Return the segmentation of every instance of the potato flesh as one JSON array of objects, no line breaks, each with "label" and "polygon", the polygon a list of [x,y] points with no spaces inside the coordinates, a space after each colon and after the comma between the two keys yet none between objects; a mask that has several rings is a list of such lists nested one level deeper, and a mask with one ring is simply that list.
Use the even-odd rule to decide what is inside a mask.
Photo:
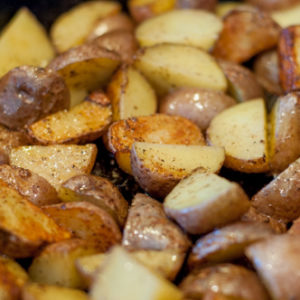
[{"label": "potato flesh", "polygon": [[284,9],[272,12],[271,17],[272,15],[273,20],[279,24],[282,28],[284,28],[295,25],[299,25],[300,23],[299,19],[300,17],[300,4],[296,5],[295,5],[291,8]]},{"label": "potato flesh", "polygon": [[222,23],[220,19],[213,14],[202,10],[194,10],[177,10],[171,11],[159,16],[149,19],[141,24],[136,30],[136,37],[141,46],[150,46],[162,43],[173,43],[184,44],[201,48],[205,50],[209,50],[217,39],[219,34],[222,29]]}]

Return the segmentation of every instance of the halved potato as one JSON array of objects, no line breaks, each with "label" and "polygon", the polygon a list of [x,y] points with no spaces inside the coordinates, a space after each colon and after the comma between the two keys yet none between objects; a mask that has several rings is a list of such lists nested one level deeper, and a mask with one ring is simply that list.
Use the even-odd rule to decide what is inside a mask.
[{"label": "halved potato", "polygon": [[[292,7],[278,10],[273,12],[272,13],[271,15],[273,19],[274,20],[283,28],[285,28],[294,25],[300,25],[299,16],[300,18],[300,4],[296,4],[298,5],[293,5]],[[290,0],[295,2],[299,2],[299,0]],[[282,4],[286,2],[287,1],[281,1]]]},{"label": "halved potato", "polygon": [[253,5],[258,7],[263,10],[268,11],[274,11],[284,9],[291,7],[294,7],[294,5],[300,2],[299,0],[246,0],[246,2]]},{"label": "halved potato", "polygon": [[74,87],[70,87],[69,85],[70,95],[70,108],[72,108],[77,105],[81,103],[89,94],[89,92],[87,88],[81,87],[78,88],[73,86]]},{"label": "halved potato", "polygon": [[23,196],[22,196],[15,190],[1,180],[0,181],[0,237],[0,249],[1,253],[15,258],[29,257],[35,254],[42,245],[70,238],[70,234],[61,228],[50,218]]},{"label": "halved potato", "polygon": [[74,7],[70,10],[58,17],[54,23],[51,28],[51,37],[55,47],[58,52],[63,52],[75,46],[82,44],[92,29],[96,21],[102,18],[118,13],[121,9],[121,7],[119,3],[111,1],[87,1],[89,2],[82,3]]},{"label": "halved potato", "polygon": [[141,116],[150,115],[155,113],[157,108],[157,101],[155,93],[151,86],[143,76],[136,70],[132,67],[123,65],[119,70],[114,76],[109,84],[107,88],[107,92],[108,96],[111,100],[112,104],[113,116],[113,121],[135,117]]},{"label": "halved potato", "polygon": [[223,26],[221,19],[209,12],[203,10],[189,9],[185,10],[174,10],[153,18],[147,20],[139,25],[136,30],[136,37],[142,47],[151,46],[162,43],[172,43],[183,44],[200,48],[208,51],[214,44]]},{"label": "halved potato", "polygon": [[101,299],[112,300],[119,300],[121,294],[123,300],[175,300],[182,300],[183,298],[182,294],[177,287],[156,273],[146,267],[135,259],[123,249],[119,247],[115,247],[108,256],[103,266],[97,274],[93,283],[90,293],[91,300],[97,300]]},{"label": "halved potato", "polygon": [[183,9],[197,9],[206,10],[214,12],[218,1],[216,0],[177,0],[177,7]]},{"label": "halved potato", "polygon": [[219,147],[200,146],[192,145],[185,145],[157,144],[140,142],[136,142],[132,145],[131,156],[131,167],[134,178],[145,191],[154,197],[161,198],[165,197],[181,179],[188,175],[195,169],[200,169],[204,172],[210,172],[214,173],[218,172],[221,168],[225,159],[224,149]]},{"label": "halved potato", "polygon": [[297,219],[293,221],[293,223],[288,232],[290,234],[294,234],[299,235],[300,233],[300,217],[298,218]]},{"label": "halved potato", "polygon": [[204,173],[200,169],[196,171],[181,181],[168,195],[164,201],[164,209],[168,217],[172,218],[183,228],[188,232],[192,234],[199,234],[206,233],[217,227],[220,227],[238,219],[246,212],[250,205],[248,198],[242,188],[238,185],[214,174]]},{"label": "halved potato", "polygon": [[199,128],[192,122],[182,117],[176,116],[170,116],[163,114],[157,114],[149,116],[142,116],[119,121],[112,124],[109,128],[104,140],[108,150],[114,153],[119,167],[127,173],[132,174],[130,158],[130,153],[133,143],[137,141],[164,144],[173,144],[196,145],[205,145],[205,140]]},{"label": "halved potato", "polygon": [[158,44],[144,49],[138,54],[134,63],[134,66],[141,71],[157,91],[157,93],[161,96],[167,93],[172,89],[176,87],[194,87],[225,91],[227,87],[226,79],[222,71],[212,56],[200,49],[193,47],[184,45],[172,44]]},{"label": "halved potato", "polygon": [[265,172],[269,169],[268,162],[269,158],[267,142],[267,125],[265,104],[263,99],[257,99],[245,102],[244,102],[229,108],[223,111],[212,120],[207,131],[207,137],[209,145],[224,147],[226,156],[224,165],[238,171],[248,173],[258,173]]},{"label": "halved potato", "polygon": [[97,153],[97,147],[93,144],[87,144],[83,146],[73,145],[61,145],[39,146],[23,146],[15,148],[11,151],[9,159],[10,159],[10,164],[19,167],[27,169],[43,177],[58,190],[61,184],[68,179],[76,175],[90,173],[93,167]]},{"label": "halved potato", "polygon": [[245,9],[249,9],[249,5],[240,2],[226,1],[224,2],[219,2],[216,7],[216,13],[219,17],[223,18],[232,11],[235,10]]},{"label": "halved potato", "polygon": [[49,144],[79,143],[83,144],[84,143],[93,141],[100,137],[105,131],[111,122],[112,114],[111,106],[109,98],[102,92],[97,92],[97,91],[88,96],[85,101],[75,106],[70,110],[64,110],[50,115],[32,124],[28,128],[28,132],[31,137],[40,144],[50,145]]},{"label": "halved potato", "polygon": [[1,33],[0,42],[0,55],[1,59],[0,66],[0,77],[15,67],[23,65],[31,65],[45,67],[50,60],[54,57],[54,50],[45,30],[33,14],[26,8],[21,8],[13,18],[6,26]]}]

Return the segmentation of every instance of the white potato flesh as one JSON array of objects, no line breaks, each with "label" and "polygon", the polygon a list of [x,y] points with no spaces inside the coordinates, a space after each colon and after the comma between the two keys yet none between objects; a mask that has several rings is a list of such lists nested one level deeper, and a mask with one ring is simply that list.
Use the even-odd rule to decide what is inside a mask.
[{"label": "white potato flesh", "polygon": [[282,28],[285,28],[294,25],[299,25],[300,23],[300,4],[297,5],[287,9],[275,11],[271,15],[274,21],[278,23]]}]

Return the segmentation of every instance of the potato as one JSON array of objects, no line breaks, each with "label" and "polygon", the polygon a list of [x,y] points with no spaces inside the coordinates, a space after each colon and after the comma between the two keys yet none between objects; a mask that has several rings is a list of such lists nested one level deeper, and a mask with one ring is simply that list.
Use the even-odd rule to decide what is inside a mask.
[{"label": "potato", "polygon": [[214,47],[213,53],[216,57],[239,63],[245,62],[257,54],[263,51],[271,48],[276,45],[278,40],[280,29],[279,25],[273,21],[269,15],[258,10],[251,9],[247,10],[234,10],[224,17],[224,27]]},{"label": "potato", "polygon": [[257,209],[258,212],[268,215],[276,219],[280,220],[284,222],[288,222],[292,221],[297,218],[300,214],[300,207],[299,203],[300,199],[300,157],[296,161],[289,165],[289,167],[281,173],[267,185],[254,195],[252,199],[252,206]]},{"label": "potato", "polygon": [[60,202],[56,191],[54,187],[47,181],[42,177],[34,173],[29,170],[13,166],[5,165],[0,165],[0,179],[10,186],[12,188],[18,191],[21,195],[25,197],[30,201],[37,206],[41,206],[45,205],[54,204]]},{"label": "potato", "polygon": [[157,109],[157,101],[155,93],[151,86],[143,76],[136,70],[131,66],[123,65],[114,76],[110,82],[107,88],[107,94],[112,103],[113,117],[113,121],[135,117],[154,114]]},{"label": "potato", "polygon": [[71,289],[63,287],[51,285],[42,285],[34,283],[29,283],[23,288],[22,297],[23,300],[54,300],[52,299],[61,300],[88,300],[88,296],[82,291],[74,289]]},{"label": "potato", "polygon": [[70,94],[70,108],[72,108],[77,105],[81,103],[90,93],[87,88],[81,87],[78,88],[73,86],[69,86]]},{"label": "potato", "polygon": [[227,180],[214,174],[205,173],[201,170],[197,170],[181,181],[175,187],[167,196],[164,201],[164,209],[168,217],[173,219],[183,228],[189,233],[194,234],[199,234],[206,233],[217,227],[220,227],[240,218],[242,214],[246,212],[250,205],[247,196],[241,187],[237,184]]},{"label": "potato", "polygon": [[139,142],[135,142],[132,147],[131,154],[131,167],[134,178],[145,191],[154,197],[161,198],[165,197],[175,186],[180,180],[191,173],[195,169],[200,169],[204,172],[218,172],[221,168],[225,159],[224,149],[219,147],[214,147],[190,145],[178,145],[156,144]]},{"label": "potato", "polygon": [[284,170],[294,161],[300,156],[300,94],[298,93],[290,93],[284,96],[278,98],[272,110],[270,120],[271,125],[270,138],[270,168],[273,173],[279,173]]},{"label": "potato", "polygon": [[189,9],[187,10],[174,10],[163,14],[154,18],[149,19],[139,25],[136,30],[136,37],[142,47],[151,46],[162,43],[174,43],[187,45],[201,48],[208,51],[214,44],[223,26],[222,22],[218,17],[211,13],[203,10]]},{"label": "potato", "polygon": [[246,3],[256,6],[263,10],[270,11],[285,9],[290,7],[300,2],[299,0],[246,0]]},{"label": "potato", "polygon": [[209,145],[224,147],[226,156],[224,165],[229,168],[242,172],[249,173],[257,173],[266,172],[269,168],[268,163],[269,157],[267,143],[267,125],[265,104],[263,99],[256,99],[250,101],[244,102],[227,109],[218,114],[211,122],[207,132],[207,137]]},{"label": "potato", "polygon": [[216,0],[177,0],[177,7],[187,9],[200,9],[204,10],[215,11],[216,6],[218,1]]},{"label": "potato", "polygon": [[104,139],[107,149],[115,155],[118,164],[121,169],[127,173],[132,174],[130,162],[130,153],[133,143],[137,141],[164,144],[173,144],[196,145],[205,145],[204,138],[199,128],[189,120],[178,116],[170,116],[162,114],[156,114],[149,116],[143,116],[119,121],[114,123],[109,127],[108,132]]},{"label": "potato", "polygon": [[288,232],[290,234],[294,234],[299,235],[300,233],[300,217],[298,218],[297,219],[293,221],[293,223]]},{"label": "potato", "polygon": [[70,178],[76,175],[90,173],[93,167],[97,153],[97,147],[91,143],[83,146],[73,145],[61,145],[39,146],[23,146],[15,148],[11,151],[9,158],[11,165],[27,169],[43,177],[58,190],[61,184]]},{"label": "potato", "polygon": [[[300,24],[299,20],[300,12],[300,4],[296,4],[292,6],[292,7],[275,11],[274,11],[271,13],[272,19],[276,22],[283,28],[294,25],[298,25]],[[291,1],[295,1],[299,2],[299,0],[293,0]],[[282,0],[282,3],[285,3],[285,1],[283,2]]]},{"label": "potato", "polygon": [[276,50],[271,50],[261,54],[255,59],[254,64],[254,72],[257,79],[260,85],[271,94],[279,95],[283,94],[282,88],[281,88],[279,80],[279,70],[278,55]]},{"label": "potato", "polygon": [[225,1],[223,2],[219,2],[216,7],[216,13],[219,17],[223,18],[232,11],[235,10],[244,10],[251,9],[252,7],[252,6],[239,2],[229,1]]},{"label": "potato", "polygon": [[299,262],[300,240],[291,235],[280,235],[273,238],[250,246],[246,252],[247,256],[253,263],[259,275],[266,286],[273,300],[292,299],[297,299],[300,294],[300,288],[298,283],[300,278],[299,270],[300,266]]},{"label": "potato", "polygon": [[74,7],[70,10],[59,16],[55,21],[51,28],[50,32],[53,43],[55,47],[58,52],[63,52],[73,47],[84,43],[85,40],[93,28],[94,24],[100,19],[117,13],[122,9],[119,3],[111,1],[88,1],[78,5]]},{"label": "potato", "polygon": [[69,91],[62,77],[55,73],[41,68],[30,66],[22,66],[12,70],[2,77],[0,81],[0,123],[11,129],[21,129],[26,125],[28,125],[46,116],[47,115],[69,107],[70,101]]},{"label": "potato", "polygon": [[61,187],[59,191],[59,198],[65,202],[82,201],[87,201],[103,209],[107,210],[118,222],[122,226],[124,225],[128,210],[128,204],[119,191],[110,181],[104,178],[97,176],[84,174],[75,176],[62,183]]},{"label": "potato", "polygon": [[116,30],[126,30],[132,32],[134,31],[135,27],[135,26],[132,20],[127,14],[123,13],[120,12],[120,13],[112,15],[102,18],[95,23],[93,29],[89,34],[86,41],[90,41],[94,39],[107,33],[112,32]]},{"label": "potato", "polygon": [[54,243],[45,247],[34,259],[28,270],[31,280],[40,284],[57,285],[69,288],[78,288],[82,289],[86,287],[80,275],[77,271],[75,265],[75,261],[80,257],[97,253],[99,249],[96,245],[80,239],[70,239],[70,240]]},{"label": "potato", "polygon": [[198,300],[203,299],[202,296],[209,292],[216,291],[224,296],[235,297],[227,299],[236,300],[254,300],[252,299],[261,300],[268,300],[269,298],[264,287],[260,282],[256,274],[252,271],[240,266],[229,264],[223,264],[215,266],[209,267],[199,270],[193,274],[188,275],[180,284],[180,288],[183,292],[185,297],[189,299]]},{"label": "potato", "polygon": [[103,267],[99,271],[95,279],[90,292],[90,296],[91,300],[105,299],[108,300],[119,300],[121,294],[123,300],[175,300],[179,300],[183,299],[182,294],[177,287],[162,277],[157,273],[153,272],[133,258],[130,254],[120,247],[115,247],[108,256]]},{"label": "potato", "polygon": [[219,293],[211,292],[213,291],[209,291],[204,295],[203,300],[244,300],[239,297],[229,296]]},{"label": "potato", "polygon": [[128,216],[124,230],[122,243],[124,247],[129,250],[172,250],[180,253],[184,253],[188,250],[190,243],[188,239],[180,229],[172,222],[168,219],[164,212],[162,204],[155,200],[144,194],[136,194],[132,202],[132,204],[129,210]]},{"label": "potato", "polygon": [[128,6],[129,11],[133,19],[138,23],[140,23],[145,20],[153,17],[160,14],[164,13],[173,9],[176,7],[176,0],[163,0],[165,1],[157,0],[129,0],[127,4]]},{"label": "potato", "polygon": [[0,209],[0,249],[1,253],[9,256],[18,258],[29,257],[35,254],[42,245],[66,239],[70,237],[70,234],[58,226],[55,222],[29,201],[25,197],[20,195],[17,191],[10,187],[0,179],[0,200],[1,204]]},{"label": "potato", "polygon": [[190,268],[201,267],[204,265],[211,264],[220,263],[236,259],[242,257],[247,246],[270,237],[272,236],[273,230],[268,225],[260,223],[243,222],[238,222],[216,230],[199,239],[195,244],[189,257],[188,262]]},{"label": "potato", "polygon": [[210,89],[215,90],[225,91],[227,87],[226,79],[223,73],[212,56],[202,50],[190,46],[174,44],[161,44],[143,49],[137,54],[134,66],[143,73],[155,89],[159,96],[163,96],[173,89],[179,87],[193,87]]},{"label": "potato", "polygon": [[220,91],[215,91],[207,89],[193,88],[180,88],[170,93],[164,98],[160,102],[159,112],[171,115],[179,115],[186,118],[190,120],[199,126],[201,130],[206,130],[208,126],[213,117],[225,109],[236,104],[236,101],[224,93]]},{"label": "potato", "polygon": [[95,243],[101,251],[105,251],[111,247],[111,246],[120,242],[122,238],[120,230],[116,222],[109,213],[108,214],[105,210],[90,203],[82,201],[84,202],[71,202],[45,206],[42,208],[43,212],[55,220],[56,223],[63,228],[71,233],[75,237],[80,238],[86,241],[90,241]]},{"label": "potato", "polygon": [[254,74],[248,69],[236,63],[228,61],[223,60],[219,59],[218,62],[226,77],[228,81],[228,91],[230,95],[238,101],[241,102],[257,98],[264,97],[264,93]]},{"label": "potato", "polygon": [[21,8],[1,32],[0,43],[0,55],[1,59],[0,68],[0,77],[15,67],[22,65],[31,65],[45,67],[50,60],[54,57],[54,50],[45,30],[33,14],[26,8]]},{"label": "potato", "polygon": [[109,98],[102,91],[96,91],[86,98],[85,101],[75,106],[69,111],[66,110],[58,112],[42,119],[32,124],[28,128],[28,132],[31,137],[40,144],[49,145],[49,144],[78,143],[84,143],[93,141],[99,138],[106,130],[112,119],[112,111]]}]

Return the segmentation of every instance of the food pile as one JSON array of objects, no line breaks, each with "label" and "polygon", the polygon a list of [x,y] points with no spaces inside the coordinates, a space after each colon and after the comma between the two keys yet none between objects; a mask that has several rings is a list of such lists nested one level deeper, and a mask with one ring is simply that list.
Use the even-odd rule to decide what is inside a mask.
[{"label": "food pile", "polygon": [[0,37],[0,254],[0,299],[13,300],[295,300],[300,298],[300,0],[247,0],[243,2],[220,2],[213,0],[128,0],[127,5],[129,13],[125,13],[117,1],[85,1],[58,17],[51,27],[49,36],[37,19],[27,8],[21,8],[3,30]]}]

